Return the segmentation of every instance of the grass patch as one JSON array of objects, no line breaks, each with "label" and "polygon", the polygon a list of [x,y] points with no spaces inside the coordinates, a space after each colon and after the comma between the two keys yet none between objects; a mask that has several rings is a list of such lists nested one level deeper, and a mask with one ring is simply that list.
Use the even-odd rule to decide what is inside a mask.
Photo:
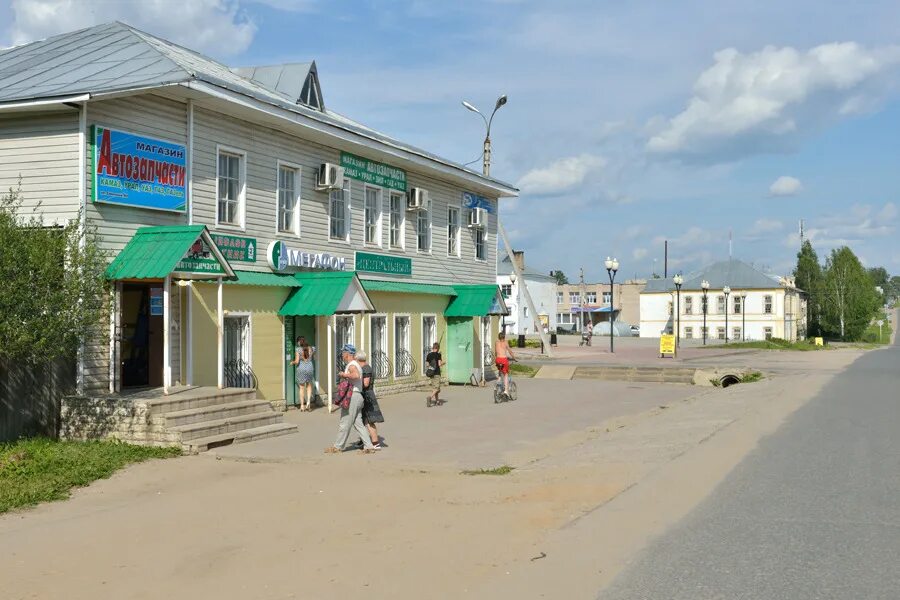
[{"label": "grass patch", "polygon": [[740,383],[750,383],[757,382],[763,379],[763,374],[758,371],[752,371],[742,375],[740,378]]},{"label": "grass patch", "polygon": [[880,329],[877,324],[870,324],[868,328],[862,334],[860,341],[864,343],[881,345],[888,344],[891,338],[892,328],[889,320],[885,314],[877,318],[883,320],[883,325]]},{"label": "grass patch", "polygon": [[817,346],[810,340],[792,342],[778,338],[774,338],[767,340],[761,340],[702,346],[701,348],[711,349],[722,348],[738,348],[774,350],[809,351],[816,351],[825,349],[825,346]]},{"label": "grass patch", "polygon": [[460,474],[467,475],[492,475],[496,476],[501,475],[506,475],[510,473],[514,470],[514,467],[506,465],[489,469],[463,470]]},{"label": "grass patch", "polygon": [[513,375],[521,377],[533,377],[537,371],[537,368],[519,363],[511,362],[510,365],[510,371]]},{"label": "grass patch", "polygon": [[136,446],[114,441],[91,441],[87,442],[55,441],[44,438],[35,438],[0,444],[0,514],[16,508],[31,506],[42,502],[67,499],[72,488],[87,485],[96,480],[107,478],[116,471],[129,464],[153,458],[166,458],[180,455],[181,451],[177,448],[159,448]]}]

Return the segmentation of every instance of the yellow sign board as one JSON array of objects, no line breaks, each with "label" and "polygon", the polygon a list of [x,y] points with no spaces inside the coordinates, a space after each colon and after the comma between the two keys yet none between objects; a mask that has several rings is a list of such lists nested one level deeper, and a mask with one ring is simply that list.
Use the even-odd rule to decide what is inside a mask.
[{"label": "yellow sign board", "polygon": [[666,354],[674,356],[676,352],[676,347],[675,336],[671,334],[665,334],[660,336],[660,356],[664,358]]},{"label": "yellow sign board", "polygon": [[815,337],[814,340],[814,345],[818,346],[822,346],[824,345],[823,338],[821,337]]}]

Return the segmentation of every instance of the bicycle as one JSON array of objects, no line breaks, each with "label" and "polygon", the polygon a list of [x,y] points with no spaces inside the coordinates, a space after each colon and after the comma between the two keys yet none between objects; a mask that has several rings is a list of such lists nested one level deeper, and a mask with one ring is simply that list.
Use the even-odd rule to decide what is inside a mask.
[{"label": "bicycle", "polygon": [[[497,381],[493,395],[494,403],[496,404],[501,402],[514,401],[517,399],[517,387],[511,372],[508,375],[508,392],[503,392],[503,376],[498,367],[497,372]],[[518,362],[514,359],[511,359],[509,363]]]}]

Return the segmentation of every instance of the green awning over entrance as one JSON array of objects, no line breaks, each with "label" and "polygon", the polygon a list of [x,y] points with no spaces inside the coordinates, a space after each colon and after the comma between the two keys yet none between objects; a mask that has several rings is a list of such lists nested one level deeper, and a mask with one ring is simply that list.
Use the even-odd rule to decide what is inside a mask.
[{"label": "green awning over entrance", "polygon": [[457,295],[450,302],[445,312],[445,317],[471,317],[510,314],[506,306],[499,288],[495,285],[454,285],[453,287]]},{"label": "green awning over entrance", "polygon": [[355,272],[313,272],[295,273],[294,278],[303,286],[292,292],[279,311],[281,316],[326,316],[338,313],[374,312],[374,307]]},{"label": "green awning over entrance", "polygon": [[210,237],[205,225],[185,225],[178,226],[143,227],[137,230],[132,238],[107,268],[106,277],[111,280],[136,279],[162,279],[174,273],[185,278],[207,278],[211,275],[231,278],[235,275],[232,269]]},{"label": "green awning over entrance", "polygon": [[392,292],[399,293],[420,294],[439,295],[453,297],[457,295],[456,290],[451,286],[431,284],[414,283],[363,279],[362,284],[367,292]]}]

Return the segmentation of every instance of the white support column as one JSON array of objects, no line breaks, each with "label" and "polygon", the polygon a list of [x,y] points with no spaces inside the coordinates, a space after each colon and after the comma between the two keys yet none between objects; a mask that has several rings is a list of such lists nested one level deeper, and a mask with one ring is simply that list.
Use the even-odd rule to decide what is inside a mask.
[{"label": "white support column", "polygon": [[[365,352],[365,313],[359,313],[358,316],[360,336],[360,344],[359,351]],[[369,357],[370,362],[372,357]]]},{"label": "white support column", "polygon": [[225,388],[224,373],[224,319],[223,296],[223,283],[222,277],[217,277],[217,368],[218,372],[217,377],[217,384],[219,389]]},{"label": "white support column", "polygon": [[327,330],[327,371],[328,377],[327,381],[328,409],[329,413],[333,412],[333,397],[335,357],[334,352],[334,334],[335,318],[333,315],[330,317],[326,317],[328,323]]},{"label": "white support column", "polygon": [[110,288],[110,301],[109,360],[109,393],[114,393],[117,391],[116,386],[116,379],[118,358],[117,345],[117,328],[120,309],[120,282],[113,282]]},{"label": "white support column", "polygon": [[171,384],[171,350],[170,346],[171,340],[170,328],[171,320],[171,301],[170,297],[171,291],[171,275],[167,275],[164,280],[163,293],[163,387],[164,395],[168,395]]},{"label": "white support column", "polygon": [[[85,235],[87,227],[86,207],[87,165],[86,149],[87,141],[87,103],[83,102],[80,106],[79,117],[78,150],[78,174],[79,222],[79,248],[83,250],[85,246]],[[85,380],[85,365],[86,341],[81,338],[77,352],[76,375],[76,392],[79,396],[84,394]]]},{"label": "white support column", "polygon": [[478,317],[479,322],[480,356],[480,383],[481,387],[485,387],[485,372],[486,368],[484,358],[484,348],[486,341],[485,336],[484,317]]},{"label": "white support column", "polygon": [[193,295],[193,285],[190,280],[184,288],[187,297],[185,313],[185,323],[182,329],[182,333],[185,337],[185,352],[186,356],[185,363],[185,380],[187,385],[193,385],[193,340],[192,317]]}]

